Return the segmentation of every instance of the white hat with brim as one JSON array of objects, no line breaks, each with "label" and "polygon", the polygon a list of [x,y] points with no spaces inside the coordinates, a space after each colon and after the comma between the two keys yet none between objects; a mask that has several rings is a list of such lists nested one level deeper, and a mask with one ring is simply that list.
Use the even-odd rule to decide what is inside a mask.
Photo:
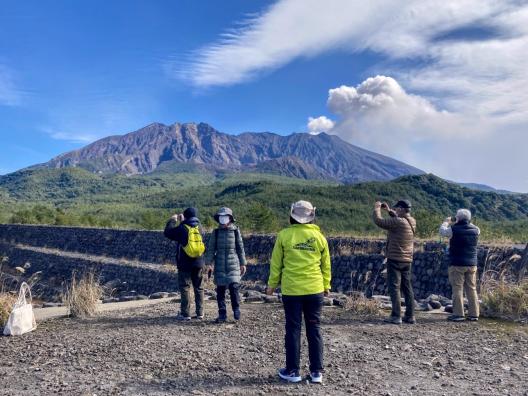
[{"label": "white hat with brim", "polygon": [[290,215],[293,219],[302,224],[308,223],[314,220],[315,216],[315,208],[310,202],[301,200],[292,204],[291,208]]}]

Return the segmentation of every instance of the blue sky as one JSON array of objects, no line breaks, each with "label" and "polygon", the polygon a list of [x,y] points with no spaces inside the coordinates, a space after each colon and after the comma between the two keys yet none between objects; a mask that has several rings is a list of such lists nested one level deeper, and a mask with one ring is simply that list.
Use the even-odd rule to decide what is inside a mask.
[{"label": "blue sky", "polygon": [[[526,60],[528,10],[514,1],[496,5],[491,1],[412,1],[395,8],[392,2],[378,0],[369,2],[342,0],[223,1],[26,1],[0,1],[0,174],[41,162],[105,136],[130,132],[155,121],[166,123],[203,121],[224,132],[269,131],[284,134],[303,131],[335,133],[349,142],[399,159],[449,179],[490,184],[497,187],[528,192],[526,172],[510,171],[525,166],[516,142],[526,137],[528,73],[518,66]],[[489,157],[499,159],[491,166]],[[432,6],[438,11],[429,16]]]}]

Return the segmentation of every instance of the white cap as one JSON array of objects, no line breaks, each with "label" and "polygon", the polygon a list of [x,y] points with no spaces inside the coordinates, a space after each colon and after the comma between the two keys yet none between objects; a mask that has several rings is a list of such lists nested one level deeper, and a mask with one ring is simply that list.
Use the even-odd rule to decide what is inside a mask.
[{"label": "white cap", "polygon": [[308,201],[301,200],[292,204],[291,209],[290,216],[298,222],[302,224],[308,223],[314,220],[315,216],[315,207]]}]

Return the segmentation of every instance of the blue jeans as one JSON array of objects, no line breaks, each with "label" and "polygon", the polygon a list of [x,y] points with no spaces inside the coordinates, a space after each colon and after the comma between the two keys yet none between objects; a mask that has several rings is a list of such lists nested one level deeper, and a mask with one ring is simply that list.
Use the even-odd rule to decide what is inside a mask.
[{"label": "blue jeans", "polygon": [[323,367],[323,341],[320,330],[320,320],[323,303],[323,293],[318,294],[297,296],[282,296],[286,322],[285,329],[286,370],[299,370],[300,366],[300,343],[302,320],[303,313],[304,318],[308,343],[310,366],[310,372],[322,371]]}]

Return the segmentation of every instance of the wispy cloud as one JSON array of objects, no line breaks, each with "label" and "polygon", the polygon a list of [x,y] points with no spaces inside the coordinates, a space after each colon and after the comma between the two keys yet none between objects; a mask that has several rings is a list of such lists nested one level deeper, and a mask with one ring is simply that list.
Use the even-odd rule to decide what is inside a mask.
[{"label": "wispy cloud", "polygon": [[0,64],[0,105],[13,106],[20,105],[22,98],[22,93],[16,86],[12,71],[4,65]]},{"label": "wispy cloud", "polygon": [[144,126],[152,121],[152,114],[156,112],[156,104],[147,98],[130,96],[126,99],[120,99],[114,96],[96,95],[72,104],[64,103],[50,110],[48,116],[48,123],[39,129],[53,139],[67,141],[73,143],[85,144],[110,135],[123,133],[129,130],[134,130]]},{"label": "wispy cloud", "polygon": [[374,0],[367,3],[353,0],[280,0],[260,14],[243,21],[241,26],[225,33],[218,41],[197,50],[186,64],[171,68],[171,73],[199,87],[209,87],[235,84],[257,77],[260,73],[276,69],[300,57],[313,57],[334,49],[354,53],[369,50],[384,56],[387,60],[376,72],[395,76],[409,88],[421,92],[451,111],[465,111],[494,116],[527,117],[528,87],[528,15],[528,3],[514,0],[498,2],[493,0],[410,0],[403,3],[385,0]]}]

